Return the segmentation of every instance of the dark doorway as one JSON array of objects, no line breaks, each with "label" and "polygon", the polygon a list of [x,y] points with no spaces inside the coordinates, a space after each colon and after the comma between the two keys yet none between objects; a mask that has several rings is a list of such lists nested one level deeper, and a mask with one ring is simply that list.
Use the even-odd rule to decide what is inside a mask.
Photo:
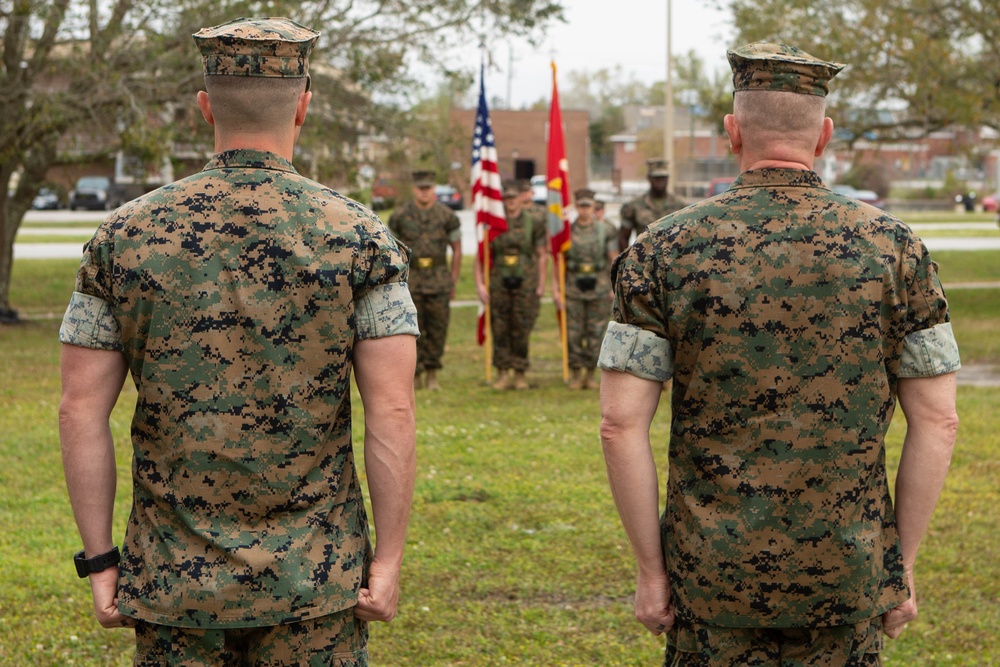
[{"label": "dark doorway", "polygon": [[517,158],[514,162],[515,179],[520,180],[530,180],[535,174],[535,160],[531,159],[523,159]]}]

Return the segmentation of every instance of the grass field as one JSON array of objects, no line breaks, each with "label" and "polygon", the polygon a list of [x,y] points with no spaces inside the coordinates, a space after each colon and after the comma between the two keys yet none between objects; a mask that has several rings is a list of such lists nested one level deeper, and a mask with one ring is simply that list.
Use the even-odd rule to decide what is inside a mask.
[{"label": "grass field", "polygon": [[[372,627],[373,665],[659,665],[663,646],[632,619],[630,597],[634,575],[632,558],[607,488],[598,435],[599,414],[597,392],[569,392],[562,386],[555,323],[551,307],[544,307],[532,343],[532,392],[498,394],[485,386],[482,350],[474,342],[475,307],[454,310],[440,393],[418,392],[418,477],[404,570],[401,611],[394,623]],[[101,630],[93,619],[88,585],[76,577],[69,557],[80,547],[62,478],[56,422],[59,388],[57,331],[77,264],[73,260],[18,261],[14,268],[13,302],[29,319],[25,324],[0,328],[4,362],[0,368],[0,624],[0,666],[129,666],[131,633]],[[922,616],[883,654],[887,666],[1000,666],[1000,569],[996,544],[1000,529],[1000,388],[962,386],[959,390],[960,435],[951,473],[916,569]],[[957,289],[949,293],[964,363],[999,363],[1000,289]],[[129,505],[129,422],[135,391],[126,390],[112,417],[120,474],[114,533],[120,542]],[[936,253],[945,282],[1000,281],[1000,252]],[[653,437],[661,473],[666,469],[669,410],[664,404],[655,418]],[[905,426],[899,412],[888,436],[889,465],[894,472]],[[472,299],[471,270],[467,263],[457,298]],[[360,401],[355,401],[356,423],[360,424]]]}]

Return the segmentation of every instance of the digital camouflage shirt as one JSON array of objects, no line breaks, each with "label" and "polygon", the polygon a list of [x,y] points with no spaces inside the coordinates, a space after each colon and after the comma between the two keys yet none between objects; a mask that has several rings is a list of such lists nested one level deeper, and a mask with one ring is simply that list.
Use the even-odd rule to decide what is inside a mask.
[{"label": "digital camouflage shirt", "polygon": [[245,150],[220,153],[199,173],[151,193],[111,213],[85,248],[74,294],[59,334],[64,343],[123,352],[138,394],[131,432],[133,448],[133,503],[124,543],[119,596],[121,612],[157,624],[210,628],[276,625],[338,611],[354,604],[370,554],[366,514],[352,450],[350,388],[353,344],[362,339],[416,333],[416,315],[405,283],[408,259],[376,216],[362,206],[296,173],[291,164],[275,154]]},{"label": "digital camouflage shirt", "polygon": [[634,231],[636,238],[642,233],[654,222],[667,215],[685,207],[685,203],[674,195],[668,194],[662,198],[652,198],[650,191],[645,194],[623,205],[620,210],[620,230]]},{"label": "digital camouflage shirt", "polygon": [[431,294],[451,293],[452,281],[451,268],[447,258],[447,252],[452,243],[460,241],[460,222],[454,211],[436,201],[427,209],[421,209],[413,201],[408,201],[394,211],[387,225],[391,232],[411,250],[409,286],[412,293]]},{"label": "digital camouflage shirt", "polygon": [[537,248],[547,246],[547,229],[545,223],[524,209],[516,218],[506,220],[508,228],[491,243],[490,290],[497,290],[501,288],[505,277],[521,278],[520,289],[534,291],[538,288],[538,269]]},{"label": "digital camouflage shirt", "polygon": [[765,168],[744,173],[726,193],[696,204],[654,225],[613,265],[614,311],[598,365],[660,382],[673,375],[669,472],[662,534],[664,553],[680,617],[711,625],[733,627],[843,626],[872,618],[907,600],[908,594],[886,475],[884,438],[894,411],[898,378],[936,375],[958,370],[959,360],[943,290],[925,246],[906,225],[882,211],[831,192],[814,172]]},{"label": "digital camouflage shirt", "polygon": [[[601,299],[607,301],[610,288],[610,264],[607,254],[616,252],[618,243],[617,231],[612,224],[594,219],[591,224],[582,224],[575,222],[571,227],[571,245],[565,255],[567,272],[566,279],[566,294],[568,299],[591,300]],[[590,289],[581,289],[579,279],[591,279],[595,282]]]}]

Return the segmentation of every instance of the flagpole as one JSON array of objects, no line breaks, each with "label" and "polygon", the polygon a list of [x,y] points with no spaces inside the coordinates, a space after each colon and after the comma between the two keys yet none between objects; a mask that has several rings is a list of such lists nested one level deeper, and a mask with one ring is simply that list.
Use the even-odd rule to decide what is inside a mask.
[{"label": "flagpole", "polygon": [[562,295],[562,316],[559,318],[560,322],[560,331],[562,347],[563,371],[563,378],[564,382],[569,380],[570,375],[568,353],[568,323],[567,318],[568,314],[567,305],[568,307],[566,292],[566,272],[565,251],[558,253],[558,269],[560,294]]},{"label": "flagpole", "polygon": [[491,259],[490,254],[492,238],[506,231],[507,227],[502,198],[502,187],[497,167],[497,156],[485,91],[485,57],[484,53],[480,79],[480,92],[473,138],[472,163],[472,184],[473,206],[476,216],[477,231],[480,236],[477,248],[477,269],[482,272],[482,285],[486,293],[478,320],[477,337],[480,344],[485,344],[486,379],[488,384],[492,378],[493,348],[492,320],[492,309],[489,297],[490,288]]},{"label": "flagpole", "polygon": [[484,305],[485,360],[486,364],[485,375],[487,384],[491,383],[492,369],[493,345],[491,314],[490,283],[491,261],[491,252],[489,228],[484,225],[483,229],[482,252],[483,260],[484,282],[487,298]]}]

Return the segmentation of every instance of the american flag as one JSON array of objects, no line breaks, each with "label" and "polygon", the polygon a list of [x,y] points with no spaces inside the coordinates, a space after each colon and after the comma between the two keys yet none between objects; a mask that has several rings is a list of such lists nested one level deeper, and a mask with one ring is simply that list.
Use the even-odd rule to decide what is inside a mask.
[{"label": "american flag", "polygon": [[[489,231],[490,242],[507,229],[502,193],[501,181],[497,167],[497,153],[486,99],[482,68],[479,99],[472,144],[472,165],[471,172],[473,208],[476,214],[476,226],[485,226]],[[481,244],[480,253],[484,249]]]},{"label": "american flag", "polygon": [[[501,181],[497,166],[497,153],[486,99],[484,81],[484,66],[481,66],[481,82],[479,99],[472,144],[471,186],[473,209],[475,213],[479,242],[478,251],[481,262],[487,255],[489,244],[499,235],[507,230],[507,224],[503,202]],[[481,307],[479,315],[478,337],[480,346],[485,340],[485,309]]]}]

